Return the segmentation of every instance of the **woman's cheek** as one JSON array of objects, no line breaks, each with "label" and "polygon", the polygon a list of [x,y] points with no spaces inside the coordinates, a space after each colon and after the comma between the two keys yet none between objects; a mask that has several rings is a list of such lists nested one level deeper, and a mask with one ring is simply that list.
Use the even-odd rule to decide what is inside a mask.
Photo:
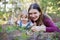
[{"label": "woman's cheek", "polygon": [[39,12],[38,14],[35,15],[38,16],[39,16]]},{"label": "woman's cheek", "polygon": [[31,14],[30,17],[32,16]]},{"label": "woman's cheek", "polygon": [[30,19],[32,19],[32,15],[30,15]]}]

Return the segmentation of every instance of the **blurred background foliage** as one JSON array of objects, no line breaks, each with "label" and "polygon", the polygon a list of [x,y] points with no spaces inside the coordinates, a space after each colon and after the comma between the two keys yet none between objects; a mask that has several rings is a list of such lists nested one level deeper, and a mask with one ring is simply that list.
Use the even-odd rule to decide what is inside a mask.
[{"label": "blurred background foliage", "polygon": [[[0,0],[0,24],[3,24],[8,23],[6,22],[12,18],[14,19],[16,17],[17,19],[17,17],[21,12],[21,11],[25,9],[28,10],[28,9],[30,5],[30,4],[34,3],[38,3],[40,6],[44,14],[47,14],[51,16],[54,22],[60,22],[60,0]],[[11,17],[11,18],[10,19],[10,17]],[[2,23],[3,22],[5,23]]]}]

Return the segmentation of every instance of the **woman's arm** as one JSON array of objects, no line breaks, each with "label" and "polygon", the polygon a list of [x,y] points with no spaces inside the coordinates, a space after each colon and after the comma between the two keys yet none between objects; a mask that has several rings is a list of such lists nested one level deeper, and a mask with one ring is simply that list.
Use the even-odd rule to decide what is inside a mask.
[{"label": "woman's arm", "polygon": [[52,19],[45,15],[44,14],[43,19],[44,24],[46,27],[46,32],[54,32],[55,31],[60,32],[59,28],[58,28],[52,20]]}]

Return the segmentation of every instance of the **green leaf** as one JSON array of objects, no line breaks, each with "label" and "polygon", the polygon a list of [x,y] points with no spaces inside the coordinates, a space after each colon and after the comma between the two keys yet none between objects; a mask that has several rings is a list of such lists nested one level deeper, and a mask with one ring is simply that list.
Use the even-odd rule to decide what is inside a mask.
[{"label": "green leaf", "polygon": [[2,32],[2,26],[0,24],[0,32]]}]

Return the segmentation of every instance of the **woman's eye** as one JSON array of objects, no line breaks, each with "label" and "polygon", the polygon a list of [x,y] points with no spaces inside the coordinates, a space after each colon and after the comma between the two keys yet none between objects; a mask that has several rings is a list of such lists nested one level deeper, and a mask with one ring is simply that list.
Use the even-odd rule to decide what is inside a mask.
[{"label": "woman's eye", "polygon": [[31,15],[33,13],[28,13]]},{"label": "woman's eye", "polygon": [[36,14],[36,13],[37,12],[33,13]]}]

